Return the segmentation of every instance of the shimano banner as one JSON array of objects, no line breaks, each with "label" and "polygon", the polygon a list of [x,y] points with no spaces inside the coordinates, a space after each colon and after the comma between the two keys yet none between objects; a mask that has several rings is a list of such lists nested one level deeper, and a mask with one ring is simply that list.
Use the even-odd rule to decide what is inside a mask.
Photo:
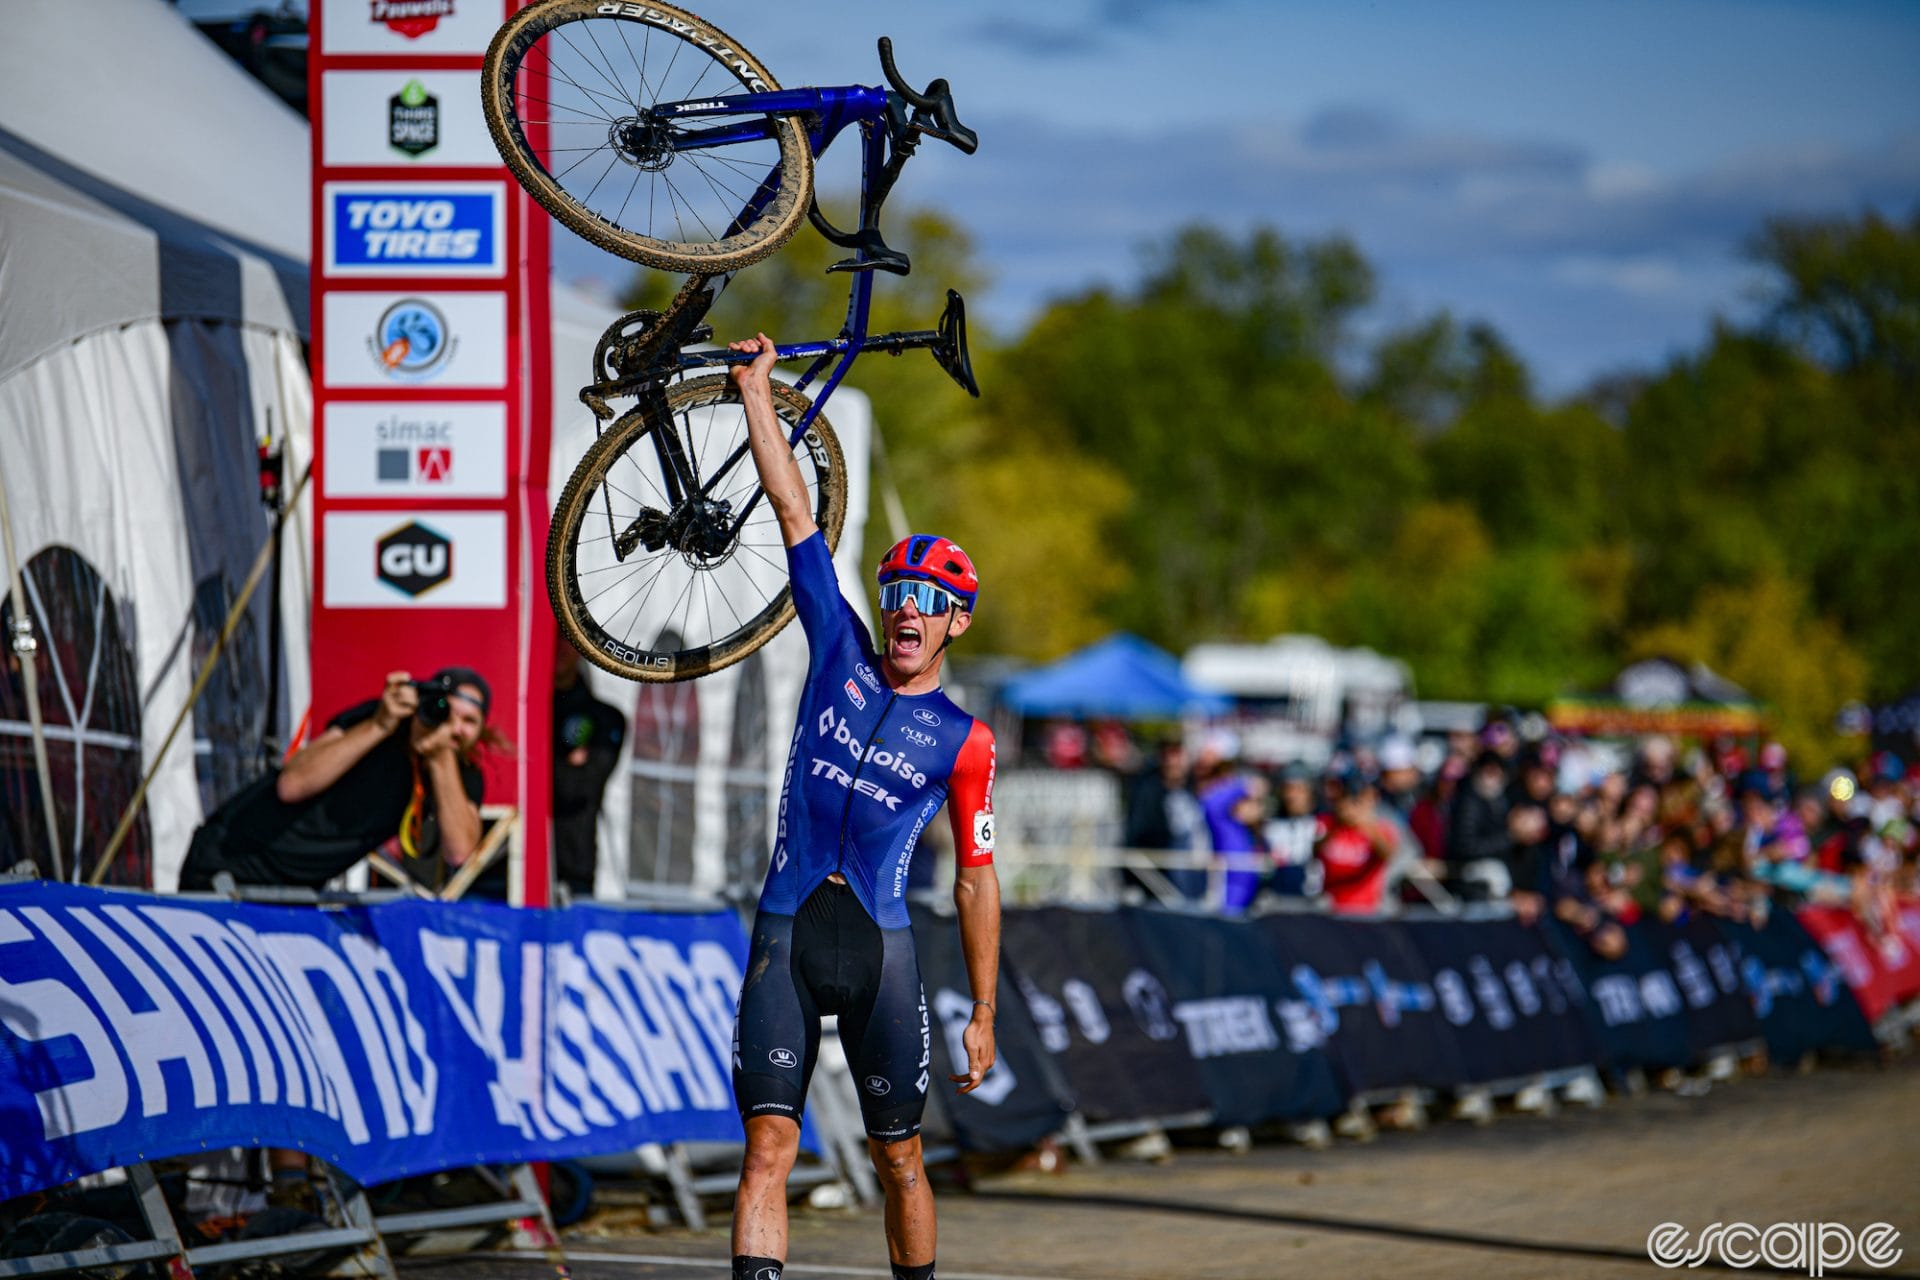
[{"label": "shimano banner", "polygon": [[0,1200],[136,1160],[228,1146],[295,1148],[315,1153],[365,1183],[453,1166],[613,1152],[649,1142],[740,1137],[729,1080],[730,1050],[746,937],[732,914],[663,915],[580,907],[561,912],[405,902],[342,910],[267,907],[162,898],[41,883],[0,884]]},{"label": "shimano banner", "polygon": [[1396,924],[1427,965],[1441,1015],[1453,1029],[1467,1082],[1480,1083],[1503,1081],[1596,1062],[1598,1050],[1581,1012],[1588,996],[1572,969],[1549,951],[1540,931],[1510,918],[1478,921],[1406,920]]},{"label": "shimano banner", "polygon": [[1052,907],[1006,911],[1003,920],[1003,952],[1045,1047],[1062,1069],[1078,1110],[1093,1122],[1152,1119],[1208,1111],[1211,1103],[1195,1063],[1188,1052],[1163,983],[1146,964],[1121,918],[1115,912]]},{"label": "shimano banner", "polygon": [[1351,1093],[1412,1086],[1451,1088],[1469,1081],[1454,1026],[1445,1016],[1425,961],[1397,925],[1292,913],[1261,918],[1255,923],[1274,952],[1293,993],[1293,1006],[1283,1017],[1290,1035],[1300,1034],[1306,1043],[1328,1045]]},{"label": "shimano banner", "polygon": [[1187,915],[1147,908],[1127,908],[1121,914],[1152,971],[1164,981],[1172,1019],[1190,1056],[1197,1062],[1219,1125],[1248,1125],[1268,1120],[1310,1119],[1338,1114],[1346,1103],[1332,1060],[1324,1048],[1283,1021],[1295,1005],[1272,951],[1256,929],[1244,922]]},{"label": "shimano banner", "polygon": [[1071,1110],[1062,1083],[1007,972],[1002,970],[995,999],[996,1063],[977,1089],[960,1095],[947,1077],[964,1072],[968,1061],[963,1036],[975,1010],[956,921],[915,905],[911,910],[916,952],[931,1017],[931,1052],[937,1096],[960,1147],[976,1152],[1019,1151],[1061,1128]]}]

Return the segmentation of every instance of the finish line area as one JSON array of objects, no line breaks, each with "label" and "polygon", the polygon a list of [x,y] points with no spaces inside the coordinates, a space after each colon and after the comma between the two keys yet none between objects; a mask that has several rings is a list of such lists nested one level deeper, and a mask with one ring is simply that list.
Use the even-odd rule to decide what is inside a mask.
[{"label": "finish line area", "polygon": [[[1888,1121],[1920,1109],[1920,1062],[1905,1057],[1886,1067],[1856,1066],[1740,1080],[1693,1099],[1657,1093],[1548,1117],[1506,1116],[1487,1128],[1445,1123],[1422,1133],[1386,1133],[1368,1145],[1342,1142],[1326,1152],[1264,1142],[1239,1155],[1208,1148],[1176,1148],[1169,1161],[1155,1164],[1112,1159],[1098,1166],[982,1178],[975,1193],[939,1191],[941,1276],[948,1280],[1015,1280],[1343,1274],[1529,1280],[1545,1275],[1604,1278],[1652,1275],[1646,1236],[1658,1224],[1675,1221],[1696,1234],[1715,1222],[1834,1222],[1858,1230],[1877,1220],[1913,1232],[1912,1199],[1900,1190],[1910,1169],[1911,1124]],[[707,1233],[668,1231],[635,1239],[608,1238],[588,1227],[566,1239],[572,1274],[585,1280],[688,1280],[727,1273],[725,1219],[717,1213]],[[794,1208],[788,1275],[884,1278],[884,1246],[878,1213]],[[542,1258],[494,1253],[400,1260],[403,1275],[525,1280],[552,1274]],[[1829,1276],[1920,1275],[1920,1252],[1910,1248],[1891,1269],[1828,1268]]]}]

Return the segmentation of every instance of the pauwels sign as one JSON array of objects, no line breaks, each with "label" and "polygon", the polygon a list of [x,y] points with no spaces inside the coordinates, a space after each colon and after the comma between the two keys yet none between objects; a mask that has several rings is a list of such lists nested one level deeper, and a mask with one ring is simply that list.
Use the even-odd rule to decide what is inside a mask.
[{"label": "pauwels sign", "polygon": [[514,805],[522,812],[526,875],[513,886],[517,901],[547,902],[552,623],[540,574],[548,519],[546,462],[550,429],[548,220],[514,183],[487,139],[476,87],[486,44],[522,0],[317,0],[311,5],[312,251],[318,545],[310,712],[313,724],[377,693],[387,672],[403,668],[420,677],[449,664],[475,668],[493,685],[492,723],[513,745],[487,760],[486,803]]}]

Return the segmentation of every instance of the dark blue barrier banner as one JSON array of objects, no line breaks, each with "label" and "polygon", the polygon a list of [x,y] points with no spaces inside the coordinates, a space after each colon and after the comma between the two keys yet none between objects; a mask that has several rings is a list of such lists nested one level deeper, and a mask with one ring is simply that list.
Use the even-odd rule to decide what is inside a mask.
[{"label": "dark blue barrier banner", "polygon": [[1165,996],[1165,987],[1148,967],[1123,920],[1115,912],[1051,907],[1009,910],[1003,915],[1002,936],[1004,958],[1026,1003],[1043,1044],[1061,1067],[1077,1110],[1094,1122],[1153,1119],[1210,1110],[1210,1098]]},{"label": "dark blue barrier banner", "polygon": [[1722,936],[1733,955],[1739,978],[1774,1062],[1788,1066],[1812,1050],[1831,1049],[1871,1052],[1878,1048],[1873,1032],[1838,966],[1790,911],[1770,911],[1763,928],[1729,920],[1714,919],[1709,926]]},{"label": "dark blue barrier banner", "polygon": [[1643,1068],[1658,1069],[1686,1067],[1697,1054],[1689,1034],[1688,1002],[1656,938],[1644,923],[1625,929],[1627,952],[1616,960],[1603,959],[1576,931],[1556,920],[1546,925],[1556,950],[1570,963],[1587,989],[1592,1023],[1606,1065],[1614,1069]]},{"label": "dark blue barrier banner", "polygon": [[1165,988],[1139,992],[1140,1006],[1165,1009],[1166,1026],[1177,1026],[1187,1051],[1197,1063],[1219,1125],[1249,1125],[1265,1121],[1308,1119],[1338,1114],[1347,1103],[1331,1056],[1319,1045],[1296,1048],[1282,1032],[1282,1005],[1294,999],[1271,949],[1258,931],[1247,923],[1143,908],[1126,908],[1120,913],[1152,971]]},{"label": "dark blue barrier banner", "polygon": [[1296,1048],[1326,1044],[1352,1093],[1407,1087],[1453,1088],[1469,1080],[1454,1026],[1443,1013],[1427,965],[1399,925],[1293,913],[1260,918],[1254,923],[1274,952],[1294,997],[1281,1008],[1286,1033]]},{"label": "dark blue barrier banner", "polygon": [[1540,929],[1509,919],[1479,921],[1405,920],[1396,924],[1427,966],[1441,1015],[1452,1028],[1467,1082],[1486,1083],[1596,1063],[1598,1050],[1584,1014],[1587,995],[1573,969],[1549,950]]},{"label": "dark blue barrier banner", "polygon": [[[977,1089],[959,1095],[947,1077],[967,1070],[963,1035],[975,1010],[956,921],[915,905],[911,912],[918,961],[931,1016],[934,1093],[960,1147],[977,1152],[1020,1151],[1062,1127],[1072,1110],[1061,1076],[1051,1060],[1006,967],[1002,966],[995,1003],[996,1064]],[[941,1133],[938,1121],[925,1126],[930,1136]]]},{"label": "dark blue barrier banner", "polygon": [[1677,925],[1647,918],[1631,927],[1644,934],[1654,954],[1662,960],[1686,1004],[1684,1020],[1690,1057],[1698,1063],[1716,1048],[1761,1039],[1762,1032],[1751,1000],[1739,974],[1736,951],[1710,920],[1696,914]]},{"label": "dark blue barrier banner", "polygon": [[294,1148],[313,1152],[365,1183],[454,1166],[614,1152],[648,1142],[739,1139],[729,1076],[732,1032],[747,938],[735,916],[648,914],[584,907],[552,912],[406,902],[337,911],[218,903],[36,883],[0,885],[0,1200],[136,1160],[232,1146]]}]

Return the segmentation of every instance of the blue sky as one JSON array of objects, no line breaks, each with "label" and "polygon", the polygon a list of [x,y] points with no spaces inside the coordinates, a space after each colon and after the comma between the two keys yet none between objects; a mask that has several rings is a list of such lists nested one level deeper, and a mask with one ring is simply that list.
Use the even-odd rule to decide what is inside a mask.
[{"label": "blue sky", "polygon": [[[787,84],[879,81],[873,38],[888,33],[909,79],[946,76],[983,145],[973,158],[929,145],[906,172],[896,199],[936,206],[972,231],[993,286],[970,303],[986,323],[1009,329],[1057,294],[1135,278],[1140,246],[1195,218],[1237,229],[1268,222],[1292,237],[1349,234],[1377,268],[1380,299],[1367,321],[1376,330],[1442,309],[1494,322],[1534,367],[1546,391],[1570,392],[1598,374],[1653,365],[1702,341],[1714,314],[1751,315],[1759,276],[1741,259],[1740,246],[1770,214],[1908,213],[1920,207],[1920,5],[1908,0],[939,0],[809,0],[789,5],[710,0],[690,6],[745,43]],[[625,266],[576,241],[557,248],[556,271],[569,278],[623,278]],[[824,168],[827,184],[852,185],[851,147]]]},{"label": "blue sky", "polygon": [[[1373,327],[1405,322],[1440,308],[1493,321],[1533,364],[1547,391],[1570,391],[1597,374],[1652,364],[1702,341],[1714,313],[1749,314],[1757,282],[1739,247],[1769,213],[1909,212],[1920,202],[1920,5],[1839,0],[1647,0],[1408,3],[1360,0],[1072,0],[874,5],[851,0],[770,6],[728,0],[696,8],[752,48],[786,84],[878,80],[872,38],[889,33],[910,79],[946,76],[983,145],[973,158],[925,147],[897,188],[898,198],[937,205],[971,230],[995,283],[974,305],[990,323],[1013,326],[1054,294],[1135,278],[1139,246],[1194,218],[1240,228],[1267,221],[1291,236],[1351,235],[1380,274]],[[591,261],[586,249],[561,254],[561,269],[576,275]]]}]

